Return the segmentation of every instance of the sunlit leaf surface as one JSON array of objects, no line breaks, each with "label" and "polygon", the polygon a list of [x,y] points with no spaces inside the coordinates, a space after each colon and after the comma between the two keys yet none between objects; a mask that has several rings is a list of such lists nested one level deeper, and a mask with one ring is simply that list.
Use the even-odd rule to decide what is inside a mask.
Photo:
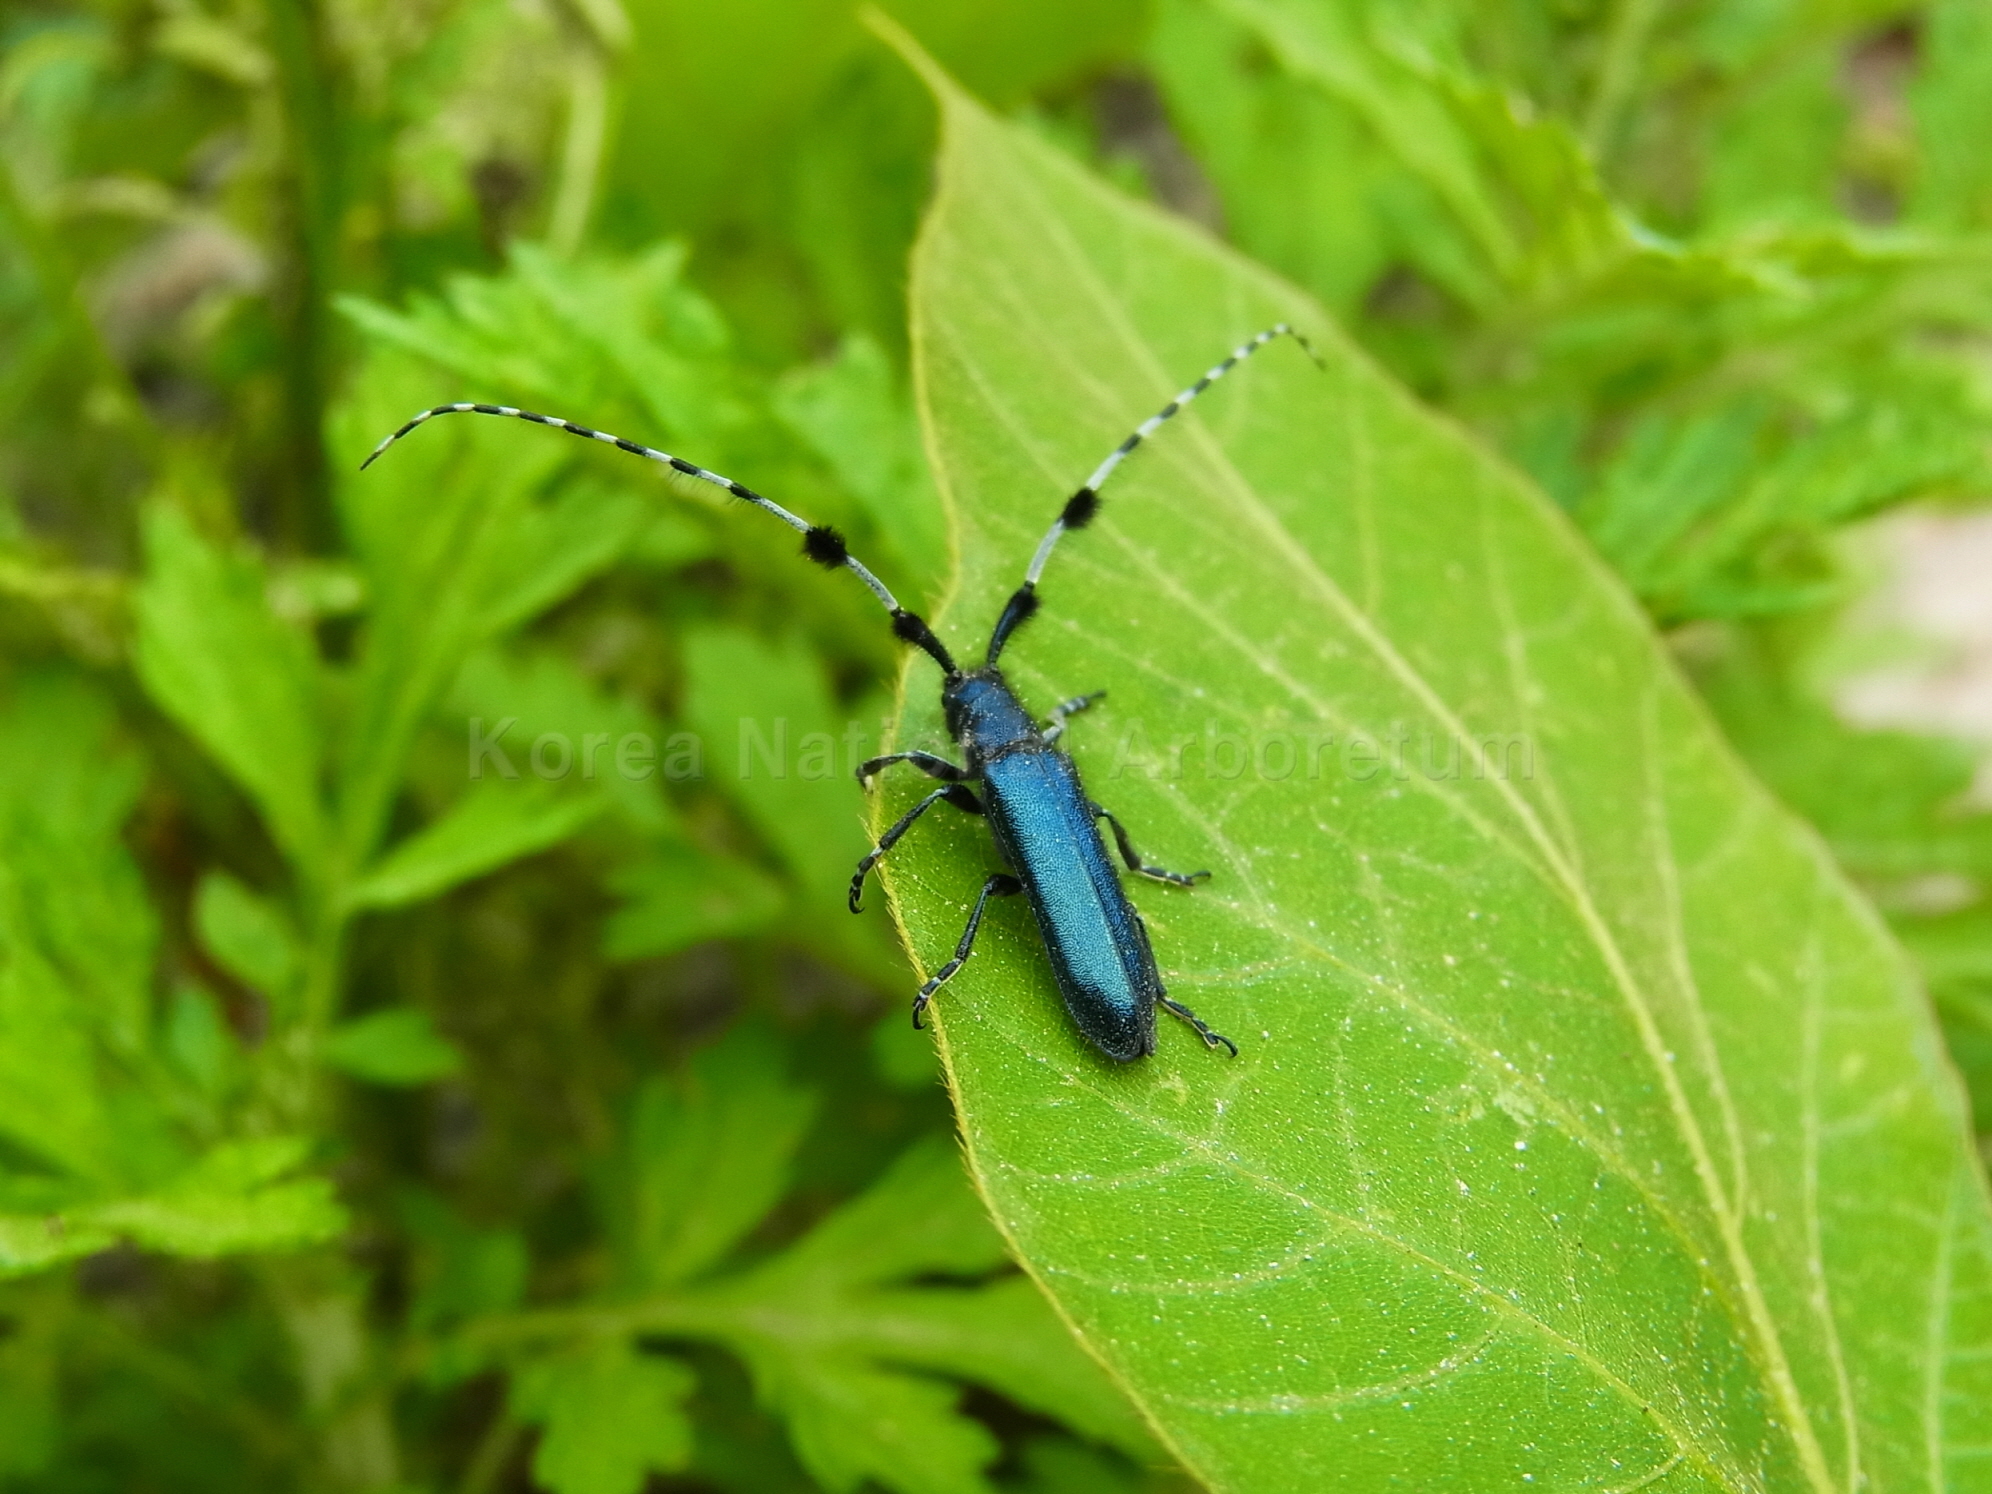
[{"label": "sunlit leaf surface", "polygon": [[[1167,1019],[1152,1060],[1116,1067],[1087,1049],[1066,1020],[1020,899],[993,908],[976,958],[935,1009],[978,1180],[1024,1262],[1195,1471],[1217,1490],[1812,1490],[1964,1487],[1985,1469],[1989,1215],[1956,1084],[1906,964],[1812,840],[1734,763],[1630,600],[1559,516],[1516,476],[1385,382],[1301,296],[1190,230],[1125,201],[936,81],[947,116],[939,194],[915,263],[916,359],[932,453],[959,530],[963,568],[940,630],[971,659],[1051,515],[1115,441],[1227,348],[1283,317],[1316,337],[1324,370],[1282,342],[1233,375],[1128,464],[1095,528],[1066,542],[1045,576],[1043,612],[1007,655],[1012,678],[1039,709],[1085,689],[1111,692],[1068,738],[1094,792],[1156,862],[1215,874],[1193,893],[1137,886],[1170,990],[1241,1044],[1233,1062]],[[886,865],[911,946],[925,969],[943,959],[994,856],[977,822],[936,814]],[[914,661],[904,739],[941,743],[932,666]],[[904,809],[920,784],[895,779],[880,813]]]}]

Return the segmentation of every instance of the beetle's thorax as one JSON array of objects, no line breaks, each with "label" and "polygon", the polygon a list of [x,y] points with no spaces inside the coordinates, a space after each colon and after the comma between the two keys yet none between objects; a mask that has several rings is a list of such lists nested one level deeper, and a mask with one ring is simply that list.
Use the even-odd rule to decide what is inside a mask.
[{"label": "beetle's thorax", "polygon": [[962,673],[949,681],[943,690],[943,704],[948,727],[972,764],[987,761],[1017,749],[1043,746],[1038,727],[997,668],[987,666]]}]

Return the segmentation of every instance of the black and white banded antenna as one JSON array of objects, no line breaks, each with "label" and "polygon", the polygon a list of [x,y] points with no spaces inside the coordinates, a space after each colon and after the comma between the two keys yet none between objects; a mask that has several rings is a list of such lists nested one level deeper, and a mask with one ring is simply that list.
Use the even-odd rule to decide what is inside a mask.
[{"label": "black and white banded antenna", "polygon": [[890,614],[894,635],[928,653],[950,677],[960,674],[954,659],[923,618],[903,607],[876,574],[850,553],[844,536],[832,526],[812,524],[769,498],[732,479],[667,452],[573,422],[521,408],[479,403],[452,403],[424,410],[382,440],[361,464],[362,472],[391,447],[431,419],[450,414],[474,414],[512,418],[547,426],[656,462],[679,474],[713,485],[774,517],[802,535],[802,554],[829,570],[844,568],[854,574]]},{"label": "black and white banded antenna", "polygon": [[1085,528],[1097,515],[1101,506],[1100,490],[1123,461],[1159,428],[1245,359],[1281,336],[1291,336],[1319,367],[1321,360],[1307,339],[1284,321],[1271,326],[1238,347],[1141,424],[1104,459],[1087,480],[1069,499],[1035,550],[1022,585],[1011,596],[993,632],[985,661],[994,666],[1012,633],[1032,617],[1040,604],[1035,589],[1059,540],[1066,532]]}]

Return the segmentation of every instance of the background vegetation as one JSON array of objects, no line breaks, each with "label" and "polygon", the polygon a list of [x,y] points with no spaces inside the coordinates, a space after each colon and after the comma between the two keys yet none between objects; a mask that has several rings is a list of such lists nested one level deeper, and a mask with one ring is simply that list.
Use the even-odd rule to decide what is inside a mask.
[{"label": "background vegetation", "polygon": [[[904,1027],[911,974],[882,917],[848,918],[841,888],[865,839],[841,759],[882,729],[896,653],[861,592],[798,565],[784,537],[619,456],[496,422],[443,422],[359,479],[356,459],[411,411],[446,398],[503,399],[671,446],[840,525],[903,593],[933,601],[952,562],[908,395],[905,260],[932,177],[934,109],[916,78],[836,3],[266,4],[11,7],[0,21],[0,640],[0,1482],[25,1488],[632,1489],[1130,1489],[1182,1487],[1125,1404],[1018,1275],[959,1174],[929,1048]],[[1921,961],[1958,1060],[1992,1094],[1992,822],[1966,798],[1975,760],[1964,744],[1844,728],[1826,705],[1861,576],[1843,531],[1893,505],[1983,499],[1992,204],[1992,13],[1981,5],[1649,4],[915,3],[892,11],[979,96],[1109,178],[1211,228],[1316,294],[1389,370],[1529,471],[1578,521],[1674,642],[1734,743],[1873,894]],[[732,772],[741,717],[834,743],[835,774]],[[465,777],[467,723],[504,721],[516,777]],[[598,772],[534,773],[531,743],[606,737]],[[659,744],[656,773],[609,771],[615,743],[642,733]],[[674,733],[703,742],[702,774],[669,755]]]}]

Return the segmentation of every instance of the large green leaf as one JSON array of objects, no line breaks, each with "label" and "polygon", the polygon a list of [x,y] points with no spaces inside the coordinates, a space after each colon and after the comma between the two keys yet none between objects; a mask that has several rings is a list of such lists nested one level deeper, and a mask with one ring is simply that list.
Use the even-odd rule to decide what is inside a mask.
[{"label": "large green leaf", "polygon": [[[1112,690],[1069,738],[1093,789],[1156,861],[1215,873],[1193,893],[1137,886],[1169,988],[1241,1044],[1233,1061],[1168,1021],[1153,1059],[1115,1067],[1074,1035],[1019,901],[993,908],[976,959],[934,1007],[978,1182],[1024,1263],[1190,1466],[1215,1489],[1906,1489],[1968,1479],[1991,1443],[1992,1224],[1957,1085],[1906,963],[1818,846],[1737,766],[1626,593],[1533,489],[1379,376],[1299,293],[1181,225],[1122,199],[934,78],[946,121],[939,190],[914,266],[915,359],[933,459],[960,532],[963,567],[940,631],[971,659],[1049,518],[1105,451],[1222,350],[1281,317],[1310,329],[1325,367],[1277,344],[1219,386],[1129,463],[1096,527],[1067,541],[1046,574],[1044,615],[1011,647],[1010,678],[1039,707],[1083,689]],[[933,815],[886,866],[918,962],[943,958],[993,857],[978,824]],[[941,743],[932,669],[915,661],[902,739]],[[903,809],[922,785],[895,779],[879,816]]]}]

